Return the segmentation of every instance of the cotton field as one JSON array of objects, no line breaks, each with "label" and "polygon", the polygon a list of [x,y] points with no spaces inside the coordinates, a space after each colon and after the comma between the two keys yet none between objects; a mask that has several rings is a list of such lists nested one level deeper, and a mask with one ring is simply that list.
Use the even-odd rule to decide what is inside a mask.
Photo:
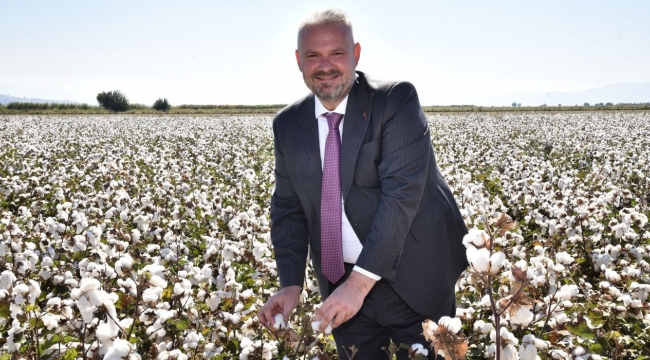
[{"label": "cotton field", "polygon": [[[4,116],[0,123],[0,359],[334,359],[332,337],[312,331],[311,318],[320,301],[310,268],[299,308],[287,325],[269,329],[256,321],[256,311],[278,287],[270,240],[269,200],[274,188],[271,117],[114,116]],[[412,346],[410,352],[415,360],[433,344],[448,359],[615,359],[650,357],[650,224],[650,115],[643,113],[520,114],[431,115],[430,119],[432,140],[440,167],[452,189],[470,232],[464,240],[470,265],[457,284],[458,317],[423,324],[423,331],[431,343]]]}]

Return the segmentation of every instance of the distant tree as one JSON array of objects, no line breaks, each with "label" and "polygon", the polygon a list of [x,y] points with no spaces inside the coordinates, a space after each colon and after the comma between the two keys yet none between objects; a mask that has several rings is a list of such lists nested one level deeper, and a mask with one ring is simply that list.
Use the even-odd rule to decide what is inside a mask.
[{"label": "distant tree", "polygon": [[101,107],[111,111],[122,112],[128,110],[129,106],[129,102],[125,95],[118,90],[114,91],[104,92],[97,94],[97,100]]},{"label": "distant tree", "polygon": [[584,106],[590,106],[590,105],[587,101],[586,103],[585,101]]},{"label": "distant tree", "polygon": [[609,103],[608,101],[605,105],[610,106],[614,104],[610,102]]},{"label": "distant tree", "polygon": [[560,103],[559,102],[558,107],[561,107],[563,105]]},{"label": "distant tree", "polygon": [[171,107],[166,98],[162,99],[161,97],[154,102],[153,107],[155,110],[162,111],[168,111],[170,108]]},{"label": "distant tree", "polygon": [[604,106],[604,103],[600,102],[600,103],[593,104],[596,106]]},{"label": "distant tree", "polygon": [[517,107],[517,103],[515,102],[514,101],[511,105],[513,106],[511,107]]}]

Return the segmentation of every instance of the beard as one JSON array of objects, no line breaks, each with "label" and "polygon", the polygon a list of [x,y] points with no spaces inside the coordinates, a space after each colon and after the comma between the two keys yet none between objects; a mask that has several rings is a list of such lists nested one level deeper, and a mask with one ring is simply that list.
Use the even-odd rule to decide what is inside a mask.
[{"label": "beard", "polygon": [[[347,96],[353,86],[354,78],[344,76],[340,71],[332,71],[328,72],[315,72],[309,79],[305,79],[307,84],[310,89],[321,101],[330,102],[341,100]],[[342,79],[338,85],[324,84],[318,87],[312,79],[315,77],[321,77],[321,76],[325,77],[334,76],[338,76]]]}]

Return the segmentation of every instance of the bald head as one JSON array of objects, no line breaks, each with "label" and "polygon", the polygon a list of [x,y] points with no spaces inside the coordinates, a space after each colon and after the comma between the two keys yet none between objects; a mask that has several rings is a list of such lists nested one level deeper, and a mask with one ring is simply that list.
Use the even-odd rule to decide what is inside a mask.
[{"label": "bald head", "polygon": [[301,42],[306,29],[313,26],[321,26],[339,23],[344,25],[347,29],[350,45],[354,44],[352,25],[347,13],[337,8],[331,8],[327,9],[321,9],[314,11],[307,15],[299,27],[297,43],[298,50],[301,50]]}]

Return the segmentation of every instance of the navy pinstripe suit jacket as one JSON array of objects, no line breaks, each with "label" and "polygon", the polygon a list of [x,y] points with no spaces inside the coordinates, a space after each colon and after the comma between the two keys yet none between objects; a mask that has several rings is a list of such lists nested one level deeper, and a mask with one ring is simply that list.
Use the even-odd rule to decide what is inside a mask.
[{"label": "navy pinstripe suit jacket", "polygon": [[[405,302],[421,315],[431,314],[454,293],[454,285],[467,263],[462,238],[467,231],[454,199],[436,164],[426,117],[421,109],[415,88],[409,82],[381,83],[369,81],[363,73],[357,71],[357,78],[349,95],[342,135],[341,160],[341,184],[346,214],[363,246],[357,265],[386,279]],[[309,251],[323,299],[329,295],[329,283],[321,274],[320,218],[322,169],[319,148],[318,128],[314,113],[314,95],[310,95],[279,111],[273,123],[275,150],[275,190],[271,200],[271,234],[281,286],[303,285],[307,257]]]}]

